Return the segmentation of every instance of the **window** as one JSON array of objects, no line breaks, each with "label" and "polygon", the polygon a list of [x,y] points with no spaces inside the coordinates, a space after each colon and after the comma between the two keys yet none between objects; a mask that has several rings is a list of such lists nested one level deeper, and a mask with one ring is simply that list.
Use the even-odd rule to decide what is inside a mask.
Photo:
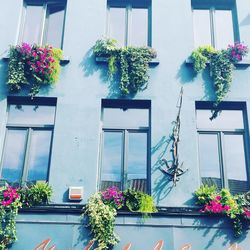
[{"label": "window", "polygon": [[151,1],[147,0],[143,1],[136,0],[124,1],[119,0],[119,1],[110,0],[108,3],[108,17],[107,32],[107,36],[111,38],[115,38],[121,45],[126,46],[130,45],[137,46],[151,46],[150,33],[151,26],[150,19],[150,11]]},{"label": "window", "polygon": [[149,191],[149,177],[149,158],[150,119],[150,101],[128,100],[102,100],[102,120],[103,124],[102,133],[102,146],[100,164],[100,185],[99,189],[103,190],[111,186],[116,186],[123,190],[129,188],[145,192]]},{"label": "window", "polygon": [[196,112],[198,136],[199,152],[199,160],[201,180],[203,184],[216,185],[218,189],[225,187],[230,189],[232,193],[241,193],[249,190],[247,159],[246,155],[247,151],[246,149],[247,141],[246,108],[244,103],[237,103],[237,105],[230,103],[223,103],[221,113],[214,119],[210,121],[212,104],[197,102],[196,105]]},{"label": "window", "polygon": [[1,178],[13,183],[18,183],[26,181],[48,180],[48,175],[53,132],[56,106],[56,100],[49,98],[34,98],[33,100],[24,98],[18,99],[9,98],[8,103],[8,116],[6,130],[4,149],[3,151],[1,169]]},{"label": "window", "polygon": [[26,42],[32,44],[48,44],[54,47],[62,48],[62,40],[64,28],[64,22],[66,1],[45,1],[25,1],[24,6],[22,24],[19,36],[19,43]]},{"label": "window", "polygon": [[203,1],[192,1],[193,11],[194,35],[195,47],[198,47],[202,45],[211,45],[218,49],[223,49],[227,48],[228,44],[232,44],[236,41],[239,41],[237,18],[234,1],[229,0],[226,6],[222,4],[220,4],[221,0],[217,1],[209,1],[212,2],[208,5],[206,4],[202,4]]}]

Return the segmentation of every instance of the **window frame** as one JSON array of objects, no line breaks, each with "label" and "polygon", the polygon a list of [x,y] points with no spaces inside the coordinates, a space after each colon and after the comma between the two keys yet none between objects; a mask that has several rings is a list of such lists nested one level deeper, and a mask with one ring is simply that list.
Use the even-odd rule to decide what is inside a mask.
[{"label": "window frame", "polygon": [[47,43],[48,26],[49,14],[49,5],[58,6],[64,6],[64,16],[62,26],[62,31],[60,47],[57,47],[61,49],[63,48],[64,39],[65,24],[66,14],[67,0],[57,1],[59,0],[24,0],[23,2],[22,15],[21,21],[19,29],[17,44],[20,44],[27,41],[23,41],[24,32],[25,28],[26,15],[27,11],[27,6],[40,6],[43,8],[42,12],[42,18],[40,21],[39,40],[37,44],[40,45],[46,45]]},{"label": "window frame", "polygon": [[[1,159],[0,172],[2,177],[4,158],[6,150],[7,136],[9,130],[25,130],[27,134],[26,135],[24,149],[24,155],[22,167],[20,180],[18,182],[19,184],[27,181],[29,166],[31,146],[32,132],[35,131],[51,131],[51,135],[48,161],[48,167],[47,172],[46,181],[49,181],[50,166],[53,141],[54,130],[56,115],[56,106],[57,102],[56,98],[39,97],[35,97],[32,99],[24,97],[16,97],[12,96],[7,98],[7,111],[6,109],[7,119],[5,129],[5,133],[2,153],[1,155]],[[23,105],[27,106],[27,105],[50,106],[54,106],[55,108],[54,121],[54,125],[48,124],[27,124],[29,123],[24,124],[20,123],[21,124],[13,124],[8,122],[8,118],[10,110],[10,105]]]},{"label": "window frame", "polygon": [[[122,133],[122,144],[121,153],[122,151],[121,160],[121,190],[125,190],[127,183],[127,174],[126,170],[128,169],[127,160],[128,162],[128,148],[129,144],[128,141],[129,133],[146,133],[147,137],[147,146],[146,155],[147,153],[146,162],[146,193],[151,194],[151,157],[150,153],[151,145],[151,100],[131,100],[109,99],[102,99],[101,104],[101,122],[102,124],[100,138],[99,163],[98,184],[96,189],[101,190],[101,184],[102,180],[101,180],[103,160],[104,140],[104,136],[105,132],[118,132]],[[104,110],[107,108],[111,108],[134,109],[144,109],[148,110],[148,127],[141,127],[115,126],[103,126]]]},{"label": "window frame", "polygon": [[[210,36],[211,44],[209,44],[215,48],[219,47],[217,43],[216,28],[215,18],[216,14],[216,10],[230,10],[232,15],[232,20],[233,28],[232,26],[233,32],[233,38],[234,42],[240,41],[239,27],[238,20],[236,4],[237,3],[233,0],[229,0],[225,1],[219,0],[210,0],[206,1],[192,0],[192,14],[194,10],[208,10],[209,12],[209,18],[210,22],[209,24],[211,32],[211,38]],[[195,35],[193,30],[194,43],[195,45]],[[202,46],[207,44],[201,44],[197,46]],[[195,24],[193,18],[193,28]]]},{"label": "window frame", "polygon": [[[222,188],[229,188],[229,180],[227,175],[228,169],[227,171],[226,155],[224,137],[226,135],[242,135],[243,142],[244,152],[245,167],[248,187],[250,187],[250,171],[249,166],[250,160],[250,155],[248,151],[249,147],[249,132],[246,102],[223,102],[219,105],[218,109],[223,111],[224,110],[237,110],[242,111],[242,116],[243,124],[244,128],[240,129],[228,129],[222,128],[224,129],[218,128],[220,129],[214,128],[199,128],[196,123],[198,153],[199,171],[200,181],[202,185],[201,167],[200,156],[199,135],[204,134],[208,135],[215,134],[217,137],[217,143],[219,160],[220,174]],[[214,110],[213,102],[199,101],[195,101],[195,112],[197,118],[197,110]]]},{"label": "window frame", "polygon": [[139,1],[141,0],[129,0],[125,1],[117,0],[119,1],[112,0],[108,0],[107,3],[107,12],[106,33],[106,37],[117,39],[115,37],[111,37],[110,34],[110,8],[121,8],[125,9],[125,31],[124,37],[123,46],[133,46],[133,44],[131,44],[131,38],[132,14],[132,10],[133,8],[140,9],[147,9],[148,14],[147,16],[148,20],[147,39],[147,45],[143,45],[146,46],[151,47],[152,45],[152,9],[151,0]]}]

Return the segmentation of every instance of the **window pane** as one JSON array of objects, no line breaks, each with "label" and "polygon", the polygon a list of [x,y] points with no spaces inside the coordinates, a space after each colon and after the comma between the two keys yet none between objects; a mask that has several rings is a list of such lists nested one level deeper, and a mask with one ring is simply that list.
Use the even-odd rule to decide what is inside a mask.
[{"label": "window pane", "polygon": [[138,8],[133,8],[132,11],[132,19],[131,30],[129,31],[131,36],[130,39],[130,44],[134,46],[147,46],[148,44],[148,9]]},{"label": "window pane", "polygon": [[234,42],[234,35],[233,26],[232,11],[230,10],[215,10],[215,20],[216,40],[216,48],[219,49],[226,49],[228,45],[229,44],[233,44]]},{"label": "window pane", "polygon": [[31,125],[38,124],[54,124],[55,106],[51,106],[21,105],[11,105],[9,106],[9,110],[8,123],[11,124],[33,124]]},{"label": "window pane", "polygon": [[47,29],[47,38],[45,42],[43,43],[51,45],[54,47],[61,48],[62,44],[63,27],[64,23],[64,15],[65,7],[63,6],[55,6],[51,5],[53,6],[49,6],[48,12]]},{"label": "window pane", "polygon": [[247,178],[246,165],[245,161],[245,157],[244,142],[243,135],[235,134],[225,134],[224,136],[225,158],[227,170],[227,176],[229,184],[229,188],[235,193],[246,191],[248,191]]},{"label": "window pane", "polygon": [[198,47],[202,45],[210,45],[212,44],[211,39],[211,34],[210,19],[210,15],[209,10],[204,10],[194,9],[193,12],[194,33],[194,37],[195,47]]},{"label": "window pane", "polygon": [[127,165],[128,163],[127,172],[127,179],[128,183],[127,188],[129,188],[141,191],[146,192],[147,166],[147,134],[145,133],[129,133],[128,146],[128,154]]},{"label": "window pane", "polygon": [[211,110],[198,110],[196,111],[197,119],[197,127],[199,128],[218,129],[222,130],[223,129],[244,129],[243,116],[242,110],[224,110],[220,112],[216,118],[212,120],[208,119],[212,116]]},{"label": "window pane", "polygon": [[14,130],[8,129],[7,131],[6,138],[2,168],[2,174],[1,178],[5,179],[11,182],[19,182],[21,179],[24,162],[26,143],[27,134],[27,130]]},{"label": "window pane", "polygon": [[220,171],[220,163],[218,149],[218,139],[216,134],[199,134],[199,153],[200,171],[200,175],[202,179],[202,183],[205,184],[211,185],[215,185],[220,189],[222,186]]},{"label": "window pane", "polygon": [[121,188],[122,163],[122,148],[123,136],[122,132],[104,132],[104,140],[102,156],[101,178],[101,190],[103,190],[111,186],[117,186]]},{"label": "window pane", "polygon": [[127,127],[125,128],[132,127],[148,127],[149,125],[149,110],[147,109],[126,109],[110,108],[106,108],[104,109],[103,118],[103,122],[104,126],[117,127]]},{"label": "window pane", "polygon": [[50,150],[52,131],[40,131],[34,130],[32,132],[30,146],[29,154],[28,169],[28,175],[27,179],[28,181],[41,180],[47,180],[49,164]]},{"label": "window pane", "polygon": [[24,42],[31,43],[31,44],[35,43],[39,44],[40,43],[41,33],[41,29],[43,14],[43,6],[37,6],[27,5],[26,9],[24,26],[22,42]]},{"label": "window pane", "polygon": [[112,38],[116,39],[119,43],[121,45],[125,45],[125,41],[126,23],[126,9],[124,8],[120,8],[110,7],[109,14],[110,14],[109,33],[110,38]]}]

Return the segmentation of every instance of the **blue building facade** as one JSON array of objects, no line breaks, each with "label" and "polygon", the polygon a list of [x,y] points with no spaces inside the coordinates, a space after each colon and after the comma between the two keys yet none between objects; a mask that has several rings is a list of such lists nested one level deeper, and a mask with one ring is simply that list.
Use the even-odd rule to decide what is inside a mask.
[{"label": "blue building facade", "polygon": [[[160,239],[164,241],[163,249],[177,250],[186,245],[186,249],[227,249],[236,242],[241,249],[249,249],[250,239],[248,230],[238,239],[234,238],[229,219],[219,216],[208,216],[199,212],[193,194],[204,182],[214,181],[220,187],[227,187],[236,193],[249,190],[249,157],[250,77],[249,56],[235,65],[231,89],[222,104],[222,112],[210,123],[211,102],[215,100],[213,83],[208,70],[196,76],[188,59],[192,51],[200,45],[209,44],[220,49],[239,40],[250,46],[250,4],[248,0],[178,0],[174,1],[158,0],[95,0],[89,1],[73,0],[61,1],[12,0],[0,2],[0,29],[1,33],[0,52],[0,129],[1,177],[12,178],[17,175],[22,181],[46,179],[53,188],[53,199],[49,205],[20,210],[17,220],[18,240],[10,249],[34,249],[47,238],[51,240],[44,249],[74,249],[84,249],[91,238],[90,233],[80,218],[81,209],[91,195],[111,183],[119,184],[121,188],[141,185],[140,189],[152,195],[159,211],[142,223],[140,213],[118,212],[115,229],[122,241],[113,249],[123,249],[127,243],[132,243],[131,249],[154,249]],[[53,45],[62,48],[65,61],[61,68],[60,79],[52,88],[43,88],[33,100],[23,92],[17,94],[9,93],[6,83],[8,66],[7,54],[10,45],[15,45],[24,42]],[[134,96],[122,99],[114,95],[110,82],[106,79],[107,63],[97,62],[92,50],[93,44],[102,37],[115,37],[121,45],[150,46],[157,51],[157,58],[150,63],[149,73],[150,77],[147,88]],[[163,158],[171,160],[171,145],[170,136],[178,110],[176,106],[182,86],[184,90],[182,102],[179,158],[187,172],[182,175],[175,186],[161,170]],[[83,199],[78,202],[69,200],[69,187],[83,187]],[[15,109],[15,105],[23,105],[23,110]],[[41,107],[38,112],[28,107]],[[41,170],[38,161],[46,167]],[[10,148],[13,155],[8,154]]]}]

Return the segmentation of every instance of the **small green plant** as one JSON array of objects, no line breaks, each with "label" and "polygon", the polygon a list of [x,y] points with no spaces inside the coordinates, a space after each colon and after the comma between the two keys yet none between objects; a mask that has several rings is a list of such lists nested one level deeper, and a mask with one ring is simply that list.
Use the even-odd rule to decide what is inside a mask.
[{"label": "small green plant", "polygon": [[216,100],[213,106],[217,107],[222,100],[224,99],[230,88],[232,81],[232,76],[234,68],[234,63],[241,61],[243,57],[247,55],[248,51],[248,47],[240,43],[236,43],[233,45],[229,45],[226,50],[216,50],[211,46],[207,45],[198,48],[192,52],[191,57],[194,63],[193,66],[195,72],[198,73],[202,72],[207,66],[210,62],[210,74],[213,80],[214,84]]},{"label": "small green plant", "polygon": [[148,70],[149,66],[148,65],[150,60],[156,57],[156,52],[152,48],[146,47],[118,47],[118,42],[114,39],[102,39],[97,41],[93,49],[93,51],[95,56],[104,57],[108,58],[108,72],[111,79],[114,79],[115,74],[119,80],[119,88],[122,94],[125,95],[134,94],[145,89],[147,87],[147,83],[149,79]]},{"label": "small green plant", "polygon": [[195,193],[195,197],[197,198],[197,204],[204,206],[200,211],[204,213],[217,214],[223,214],[231,219],[235,237],[239,237],[243,232],[243,227],[246,221],[250,219],[250,207],[249,192],[245,194],[241,195],[237,195],[233,196],[228,189],[223,189],[219,192],[217,191],[215,186],[210,186],[204,185],[199,188]]},{"label": "small green plant", "polygon": [[32,206],[45,204],[49,202],[52,196],[52,188],[48,183],[44,182],[38,182],[35,184],[28,184],[24,187],[20,189],[21,199],[23,205],[26,206],[30,207]]},{"label": "small green plant", "polygon": [[89,220],[88,226],[89,226],[93,235],[93,240],[97,241],[97,247],[94,249],[101,250],[108,249],[115,245],[119,242],[119,237],[114,231],[114,224],[117,213],[118,210],[126,206],[130,211],[134,211],[144,213],[152,213],[157,211],[153,201],[152,197],[142,192],[134,191],[133,190],[119,191],[117,187],[114,186],[109,188],[102,192],[98,192],[91,196],[89,200],[84,213],[88,216]]},{"label": "small green plant", "polygon": [[60,60],[62,57],[62,50],[48,46],[44,46],[32,45],[25,43],[21,45],[13,46],[10,47],[9,54],[10,57],[8,69],[8,79],[7,83],[9,87],[10,91],[19,91],[25,87],[30,89],[30,95],[33,96],[37,94],[42,86],[51,84],[55,83],[58,79],[60,71]]}]

